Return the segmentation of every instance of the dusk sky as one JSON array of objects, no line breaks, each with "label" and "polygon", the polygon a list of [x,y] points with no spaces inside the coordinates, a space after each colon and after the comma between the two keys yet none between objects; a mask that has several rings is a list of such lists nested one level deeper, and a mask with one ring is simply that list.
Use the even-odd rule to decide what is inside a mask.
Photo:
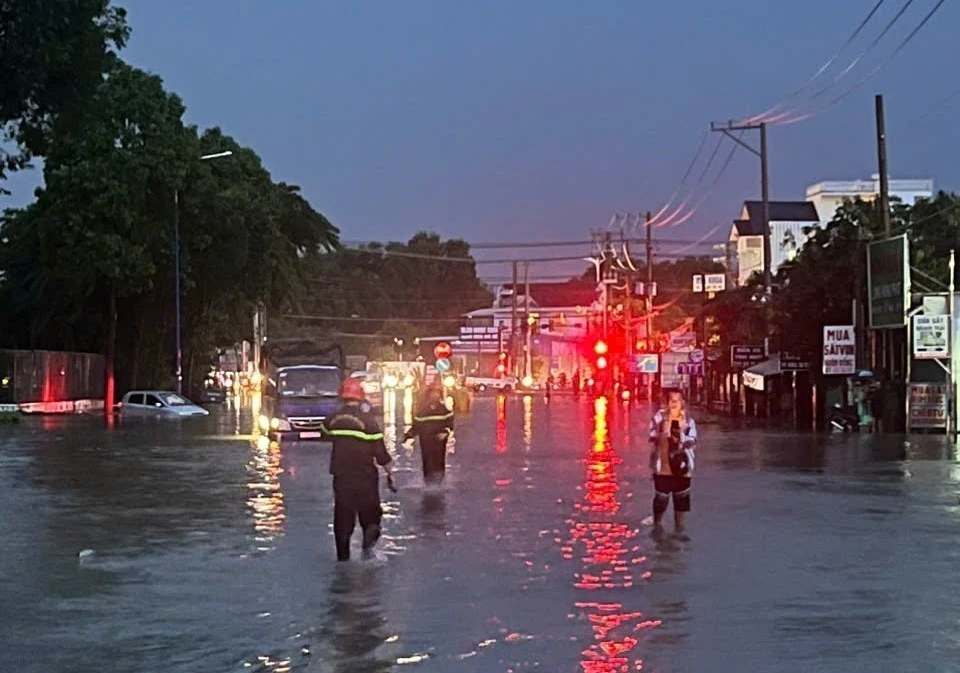
[{"label": "dusk sky", "polygon": [[[405,239],[421,228],[477,242],[587,239],[589,229],[606,227],[613,212],[658,210],[674,192],[709,122],[758,114],[803,84],[844,42],[877,0],[809,0],[801,4],[772,0],[654,2],[647,0],[374,1],[263,0],[124,0],[134,34],[123,58],[158,75],[186,101],[189,123],[218,126],[258,152],[275,178],[301,185],[312,204],[340,227],[345,241]],[[770,129],[772,199],[802,199],[805,185],[826,179],[865,179],[876,172],[873,95],[886,95],[890,172],[893,178],[930,177],[945,190],[959,187],[960,97],[954,72],[960,3],[948,1],[912,42],[867,83],[841,103],[802,123]],[[759,196],[759,161],[738,151],[725,175],[695,215],[680,227],[657,229],[657,236],[695,240],[723,222],[713,238],[724,238],[742,200]],[[819,100],[824,103],[855,84],[894,49],[934,5],[936,0],[918,0],[864,60]],[[862,35],[809,94],[824,87],[875,38],[904,2],[888,0]],[[7,204],[27,202],[36,176],[19,176],[9,182],[16,195]]]}]

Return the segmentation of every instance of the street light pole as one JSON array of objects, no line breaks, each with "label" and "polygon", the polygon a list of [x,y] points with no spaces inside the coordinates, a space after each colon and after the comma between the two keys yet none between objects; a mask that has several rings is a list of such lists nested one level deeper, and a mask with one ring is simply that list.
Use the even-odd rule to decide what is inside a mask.
[{"label": "street light pole", "polygon": [[[174,264],[175,286],[175,339],[176,361],[176,390],[178,395],[182,395],[182,371],[181,288],[180,277],[181,273],[180,252],[180,243],[179,188],[175,188],[174,193]],[[200,161],[208,160],[231,156],[233,152],[229,150],[221,152],[199,156]]]}]

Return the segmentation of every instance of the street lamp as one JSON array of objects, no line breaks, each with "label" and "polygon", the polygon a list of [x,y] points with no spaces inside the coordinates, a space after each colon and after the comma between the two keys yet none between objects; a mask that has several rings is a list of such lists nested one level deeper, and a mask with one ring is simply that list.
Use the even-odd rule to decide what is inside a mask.
[{"label": "street lamp", "polygon": [[[174,261],[175,283],[175,301],[176,381],[176,388],[178,395],[182,395],[182,358],[181,325],[180,256],[179,209],[179,187],[174,190]],[[210,160],[230,156],[234,153],[228,150],[221,152],[203,155],[199,157],[200,161]]]}]

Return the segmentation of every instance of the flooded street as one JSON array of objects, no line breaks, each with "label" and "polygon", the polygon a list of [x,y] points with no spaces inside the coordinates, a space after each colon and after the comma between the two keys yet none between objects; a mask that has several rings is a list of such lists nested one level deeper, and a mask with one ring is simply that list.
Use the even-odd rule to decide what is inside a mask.
[{"label": "flooded street", "polygon": [[563,398],[477,399],[469,415],[460,416],[443,494],[424,493],[417,453],[396,444],[405,412],[397,406],[400,428],[385,428],[399,465],[396,496],[383,489],[386,517],[379,561],[335,565],[327,444],[274,444],[250,438],[253,412],[225,410],[195,421],[125,423],[107,432],[95,418],[34,418],[0,431],[0,591],[0,638],[6,658],[18,671],[95,673],[143,671],[235,671],[610,672],[856,671],[957,670],[960,659],[960,468],[943,437],[822,437],[702,425],[688,537],[652,536],[647,522],[652,494],[645,439],[648,410]]}]

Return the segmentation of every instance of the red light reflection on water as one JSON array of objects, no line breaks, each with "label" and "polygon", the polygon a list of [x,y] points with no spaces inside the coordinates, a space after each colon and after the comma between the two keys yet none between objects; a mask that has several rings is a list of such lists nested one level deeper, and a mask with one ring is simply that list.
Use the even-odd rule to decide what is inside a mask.
[{"label": "red light reflection on water", "polygon": [[497,398],[497,427],[496,431],[497,435],[496,449],[497,453],[505,453],[507,448],[506,409],[506,397],[500,394]]},{"label": "red light reflection on water", "polygon": [[[570,539],[561,550],[565,559],[572,560],[576,554],[582,563],[581,570],[574,575],[574,586],[580,591],[607,592],[633,588],[635,567],[646,562],[634,540],[640,532],[627,523],[614,520],[620,512],[618,468],[622,461],[611,444],[608,425],[609,415],[608,400],[599,397],[594,404],[594,428],[592,446],[585,460],[586,476],[582,501],[577,503],[571,520]],[[634,632],[660,625],[645,619],[642,613],[628,610],[611,596],[611,601],[594,600],[577,602],[574,606],[589,620],[594,641],[582,651],[581,668],[587,673],[612,673],[643,669],[643,660],[633,652],[639,642]]]}]

